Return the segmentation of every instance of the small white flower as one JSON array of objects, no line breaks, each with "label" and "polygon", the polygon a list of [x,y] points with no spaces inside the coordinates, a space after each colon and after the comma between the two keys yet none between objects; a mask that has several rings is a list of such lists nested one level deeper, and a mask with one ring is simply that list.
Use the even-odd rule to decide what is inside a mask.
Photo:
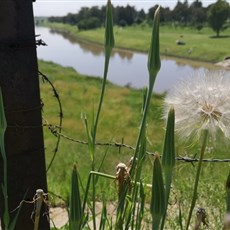
[{"label": "small white flower", "polygon": [[185,139],[195,138],[199,138],[202,130],[208,130],[211,136],[215,137],[216,134],[220,129],[226,137],[230,137],[230,80],[228,77],[224,77],[223,73],[219,72],[199,72],[199,73],[179,83],[178,84],[173,92],[168,94],[165,99],[165,115],[171,106],[173,106],[175,110],[175,126],[176,130],[181,137]]}]

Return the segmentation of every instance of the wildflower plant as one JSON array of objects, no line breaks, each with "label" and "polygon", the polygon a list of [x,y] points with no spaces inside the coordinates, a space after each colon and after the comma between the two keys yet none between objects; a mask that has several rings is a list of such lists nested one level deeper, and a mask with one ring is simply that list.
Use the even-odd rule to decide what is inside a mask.
[{"label": "wildflower plant", "polygon": [[188,229],[191,221],[192,213],[196,203],[198,186],[202,163],[209,136],[215,140],[215,138],[218,133],[222,133],[225,137],[229,138],[230,134],[230,93],[229,89],[230,85],[230,79],[223,76],[223,73],[219,72],[200,72],[196,75],[192,76],[178,84],[174,91],[168,94],[165,100],[165,104],[166,112],[173,106],[175,110],[175,128],[177,132],[182,140],[202,140],[201,149],[194,185],[192,199],[188,216],[186,227]]}]

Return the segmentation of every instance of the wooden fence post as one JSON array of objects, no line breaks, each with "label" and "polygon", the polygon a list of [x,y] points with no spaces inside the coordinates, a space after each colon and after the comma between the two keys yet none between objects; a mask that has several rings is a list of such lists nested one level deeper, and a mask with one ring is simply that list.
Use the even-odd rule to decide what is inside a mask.
[{"label": "wooden fence post", "polygon": [[[5,143],[8,165],[8,200],[11,220],[14,217],[17,211],[11,212],[19,205],[23,198],[27,201],[32,201],[37,189],[42,189],[47,192],[45,161],[40,97],[37,61],[33,13],[32,0],[0,0],[0,87],[2,88],[6,117],[8,126],[6,132],[5,139]],[[24,203],[23,202],[16,226],[15,230],[32,230],[34,224],[31,218],[34,208],[34,204]],[[40,219],[39,229],[44,230],[50,229],[48,218],[44,215],[45,207],[43,208]],[[4,205],[2,191],[0,188],[0,217],[2,222]],[[3,182],[2,159],[0,154],[0,185]]]}]

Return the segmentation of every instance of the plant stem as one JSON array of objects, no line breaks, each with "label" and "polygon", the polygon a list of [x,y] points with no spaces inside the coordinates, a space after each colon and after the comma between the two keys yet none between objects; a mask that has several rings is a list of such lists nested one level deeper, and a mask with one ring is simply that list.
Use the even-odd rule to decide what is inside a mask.
[{"label": "plant stem", "polygon": [[201,169],[203,159],[205,150],[207,145],[208,134],[208,130],[204,130],[202,146],[199,160],[198,165],[195,181],[194,185],[193,194],[193,195],[190,208],[189,214],[186,227],[186,230],[188,230],[191,219],[192,213],[195,206],[196,201],[197,197],[197,192],[199,180]]}]

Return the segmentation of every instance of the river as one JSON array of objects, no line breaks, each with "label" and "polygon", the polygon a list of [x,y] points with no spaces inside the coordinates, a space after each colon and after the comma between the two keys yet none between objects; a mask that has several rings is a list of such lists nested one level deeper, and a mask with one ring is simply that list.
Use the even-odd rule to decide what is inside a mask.
[{"label": "river", "polygon": [[[38,58],[47,61],[51,61],[59,64],[63,66],[73,67],[78,72],[85,75],[100,77],[103,75],[104,63],[104,56],[103,47],[95,44],[83,42],[74,42],[60,34],[50,31],[50,29],[42,27],[36,27],[34,32],[49,46],[39,46],[37,50]],[[147,54],[122,50],[115,50],[112,55],[110,62],[108,76],[108,80],[118,85],[136,88],[142,88],[148,85]],[[162,61],[161,64],[161,68],[156,80],[154,88],[154,92],[161,93],[168,91],[177,83],[177,81],[193,74],[197,71],[204,71],[209,69],[213,69],[213,64],[201,63],[179,59],[171,59],[167,57],[161,57]],[[230,77],[230,71],[224,73]]]}]

